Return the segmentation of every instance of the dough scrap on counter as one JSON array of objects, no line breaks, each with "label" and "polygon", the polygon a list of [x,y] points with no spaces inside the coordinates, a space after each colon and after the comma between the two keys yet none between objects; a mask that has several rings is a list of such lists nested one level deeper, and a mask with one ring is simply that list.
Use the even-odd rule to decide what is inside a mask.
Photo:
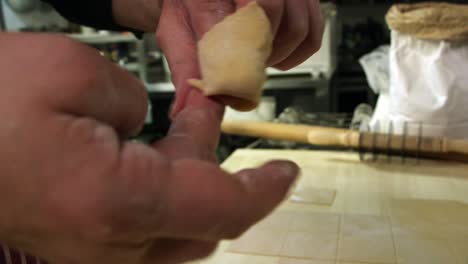
[{"label": "dough scrap on counter", "polygon": [[294,202],[299,203],[312,204],[326,206],[332,206],[336,198],[337,190],[333,189],[313,188],[305,188],[303,189],[299,189],[295,191],[290,199]]},{"label": "dough scrap on counter", "polygon": [[202,90],[205,96],[222,96],[224,103],[239,111],[248,111],[257,107],[261,98],[263,86],[267,78],[266,71],[266,62],[272,52],[273,36],[270,22],[265,12],[256,2],[252,2],[226,18],[205,34],[198,44],[199,61],[203,80],[188,79],[189,84]]}]

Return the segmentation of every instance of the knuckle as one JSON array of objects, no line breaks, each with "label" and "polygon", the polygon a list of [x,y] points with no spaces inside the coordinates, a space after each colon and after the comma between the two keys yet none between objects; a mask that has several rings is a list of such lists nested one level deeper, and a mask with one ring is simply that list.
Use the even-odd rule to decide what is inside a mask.
[{"label": "knuckle", "polygon": [[115,188],[111,192],[109,196],[110,200],[106,216],[113,225],[127,231],[137,233],[142,236],[148,235],[148,228],[159,226],[163,226],[165,220],[162,213],[165,209],[165,204],[162,198],[166,188],[171,168],[170,164],[161,154],[142,144],[134,143],[128,143],[122,148],[120,159],[121,163],[115,176],[114,175]]},{"label": "knuckle", "polygon": [[[92,146],[94,154],[99,155],[106,154],[100,159],[102,160],[110,156],[109,154],[118,152],[119,143],[117,135],[114,129],[109,126],[102,124],[95,120],[91,118],[79,118],[71,121],[68,126],[66,135],[70,143],[74,143],[78,146]],[[84,152],[88,149],[83,149]],[[76,153],[80,153],[78,150]]]},{"label": "knuckle", "polygon": [[[112,222],[102,213],[108,209],[110,199],[106,195],[106,179],[110,179],[115,170],[119,145],[115,132],[110,128],[99,124],[95,120],[87,118],[81,118],[72,121],[66,129],[66,140],[74,150],[74,154],[62,166],[60,170],[67,173],[62,174],[57,171],[53,182],[47,188],[47,195],[44,201],[46,211],[59,221],[58,228],[63,229],[67,228],[75,232],[80,236],[88,240],[101,241],[109,237],[114,231],[111,227]],[[64,174],[70,175],[64,178]]]},{"label": "knuckle", "polygon": [[[161,172],[169,173],[171,168],[168,160],[163,155],[147,146],[139,143],[127,143],[122,147],[120,156],[121,164],[119,168],[118,176],[122,183],[130,189],[127,190],[138,192],[138,190],[143,191],[142,187],[153,189],[161,185],[163,181],[167,180]],[[156,181],[155,175],[159,175]],[[149,180],[154,180],[151,182],[146,182]]]}]

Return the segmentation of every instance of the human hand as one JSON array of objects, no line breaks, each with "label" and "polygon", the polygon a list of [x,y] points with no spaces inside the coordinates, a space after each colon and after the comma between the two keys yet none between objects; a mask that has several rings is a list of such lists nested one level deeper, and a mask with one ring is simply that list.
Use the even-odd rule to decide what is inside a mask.
[{"label": "human hand", "polygon": [[[226,16],[253,0],[167,0],[162,3],[161,15],[157,32],[158,42],[168,61],[171,69],[173,81],[177,90],[176,97],[171,114],[172,118],[183,109],[187,101],[187,96],[192,88],[187,83],[187,79],[200,79],[200,72],[198,64],[197,49],[196,45],[199,39],[214,25],[219,22]],[[275,37],[273,51],[268,64],[282,70],[286,70],[298,65],[303,62],[312,55],[320,48],[324,24],[320,10],[319,0],[256,0],[265,10],[270,19]]]},{"label": "human hand", "polygon": [[213,153],[218,137],[223,107],[194,91],[188,95],[190,103],[175,119],[168,136],[152,146],[120,141],[123,137],[136,134],[142,126],[147,108],[147,96],[141,83],[117,66],[109,62],[92,49],[62,37],[49,35],[1,33],[0,38],[0,82],[3,86],[0,102],[0,115],[2,122],[0,129],[0,196],[0,241],[43,258],[51,263],[78,263],[123,264],[176,263],[203,257],[212,252],[219,240],[236,237],[271,211],[285,196],[298,171],[296,166],[287,162],[273,162],[255,170],[246,170],[232,175],[222,171],[213,161]]}]

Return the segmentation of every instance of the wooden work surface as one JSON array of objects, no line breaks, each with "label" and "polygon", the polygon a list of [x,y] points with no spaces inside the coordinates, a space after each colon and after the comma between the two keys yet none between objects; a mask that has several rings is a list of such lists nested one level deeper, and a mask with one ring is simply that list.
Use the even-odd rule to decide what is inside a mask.
[{"label": "wooden work surface", "polygon": [[236,242],[223,242],[214,257],[197,263],[304,264],[406,263],[411,264],[468,264],[468,164],[422,161],[418,163],[410,160],[403,164],[396,158],[391,162],[361,162],[356,153],[308,151],[238,150],[222,166],[227,170],[233,172],[246,168],[258,166],[271,159],[289,159],[298,163],[302,169],[302,176],[298,184],[297,190],[310,190],[319,192],[323,190],[336,191],[336,198],[328,205],[296,203],[290,200],[286,201],[266,220],[254,227]]}]

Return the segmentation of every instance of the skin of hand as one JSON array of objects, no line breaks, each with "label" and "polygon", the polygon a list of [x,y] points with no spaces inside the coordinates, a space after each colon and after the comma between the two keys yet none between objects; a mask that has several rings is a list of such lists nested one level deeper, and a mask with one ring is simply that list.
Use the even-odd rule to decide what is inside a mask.
[{"label": "skin of hand", "polygon": [[235,238],[273,210],[286,196],[298,173],[298,167],[290,162],[274,161],[261,167],[230,174],[220,169],[214,161],[213,153],[217,143],[223,107],[194,90],[189,93],[186,107],[174,118],[172,127],[167,137],[151,146],[119,140],[127,136],[136,134],[142,127],[147,109],[147,97],[144,87],[137,79],[101,56],[93,49],[62,36],[42,34],[0,33],[0,81],[2,88],[0,99],[0,144],[3,148],[0,152],[0,241],[44,259],[53,264],[129,264],[178,263],[203,257],[211,253],[221,239]]}]

